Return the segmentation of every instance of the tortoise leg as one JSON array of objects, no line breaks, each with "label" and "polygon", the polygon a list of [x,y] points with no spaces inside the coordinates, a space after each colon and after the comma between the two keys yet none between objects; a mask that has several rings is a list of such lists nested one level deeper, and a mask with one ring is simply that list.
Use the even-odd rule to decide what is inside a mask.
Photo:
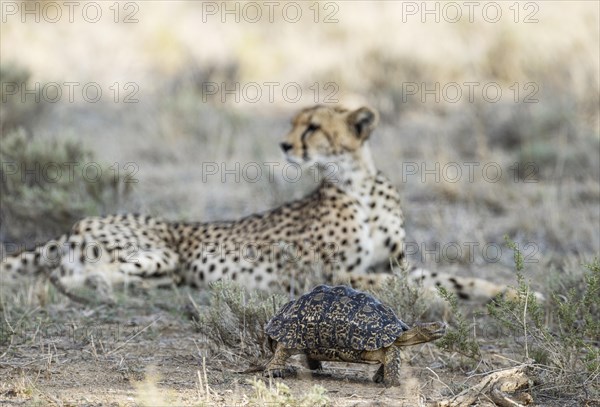
[{"label": "tortoise leg", "polygon": [[400,375],[401,357],[399,348],[393,345],[386,349],[384,362],[376,374],[374,378],[375,379],[378,377],[379,370],[383,370],[383,382],[386,387],[395,386],[400,386]]},{"label": "tortoise leg", "polygon": [[311,370],[322,370],[322,363],[318,360],[313,359],[308,356],[306,356],[306,360],[309,368]]},{"label": "tortoise leg", "polygon": [[281,344],[277,344],[274,354],[272,358],[267,365],[265,369],[264,375],[274,377],[282,377],[288,376],[294,373],[296,371],[290,367],[286,367],[286,362],[288,358],[292,355],[290,351],[282,346]]},{"label": "tortoise leg", "polygon": [[384,379],[384,365],[382,364],[374,375],[372,379],[375,383],[382,383]]}]

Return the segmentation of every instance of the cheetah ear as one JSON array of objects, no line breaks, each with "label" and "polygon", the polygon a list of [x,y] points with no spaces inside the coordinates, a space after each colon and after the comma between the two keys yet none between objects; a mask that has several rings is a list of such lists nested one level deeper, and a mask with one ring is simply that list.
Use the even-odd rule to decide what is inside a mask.
[{"label": "cheetah ear", "polygon": [[348,117],[348,123],[350,127],[354,130],[358,138],[365,140],[369,137],[371,133],[377,125],[378,121],[378,116],[375,111],[368,107],[361,107],[351,113]]}]

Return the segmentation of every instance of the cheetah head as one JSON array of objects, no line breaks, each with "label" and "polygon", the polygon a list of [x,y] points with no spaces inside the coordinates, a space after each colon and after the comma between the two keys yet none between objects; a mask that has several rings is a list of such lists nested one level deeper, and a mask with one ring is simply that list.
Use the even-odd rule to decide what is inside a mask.
[{"label": "cheetah head", "polygon": [[327,164],[345,155],[351,155],[360,150],[377,124],[378,117],[375,111],[367,107],[362,107],[354,111],[339,107],[331,107],[318,105],[313,107],[304,109],[295,116],[292,121],[292,129],[280,145],[288,160],[302,165],[319,164]]}]

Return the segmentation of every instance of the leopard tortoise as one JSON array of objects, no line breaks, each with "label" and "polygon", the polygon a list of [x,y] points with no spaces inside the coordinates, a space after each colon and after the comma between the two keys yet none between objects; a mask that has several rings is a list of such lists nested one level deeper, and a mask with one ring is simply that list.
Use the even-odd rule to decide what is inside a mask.
[{"label": "leopard tortoise", "polygon": [[295,354],[306,354],[309,368],[314,370],[321,369],[321,361],[338,361],[360,363],[382,363],[372,379],[378,383],[382,382],[387,386],[398,386],[400,379],[399,373],[401,362],[399,347],[427,342],[443,337],[447,325],[442,322],[422,323],[410,328],[396,316],[392,309],[382,303],[371,295],[345,286],[332,287],[321,284],[299,298],[284,305],[264,328],[274,355],[266,367],[265,374],[275,377],[283,377],[292,370],[286,368],[286,359]]}]

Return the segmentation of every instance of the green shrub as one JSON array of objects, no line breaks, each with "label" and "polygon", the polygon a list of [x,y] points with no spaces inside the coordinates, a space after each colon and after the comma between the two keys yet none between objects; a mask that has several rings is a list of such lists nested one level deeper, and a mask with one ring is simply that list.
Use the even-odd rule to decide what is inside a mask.
[{"label": "green shrub", "polygon": [[554,293],[546,305],[546,312],[536,299],[522,273],[523,268],[522,255],[514,243],[507,238],[507,244],[514,250],[518,285],[516,299],[508,299],[500,300],[487,308],[495,321],[514,334],[516,344],[521,350],[524,361],[535,363],[541,384],[540,389],[545,389],[551,394],[558,396],[580,396],[586,392],[589,399],[600,396],[600,388],[598,380],[600,373],[600,321],[598,317],[600,310],[600,262],[597,258],[590,264],[586,265],[587,271],[583,274],[584,287],[582,291],[573,288],[564,294]]},{"label": "green shrub", "polygon": [[1,191],[0,200],[1,232],[4,240],[20,244],[29,243],[33,240],[52,238],[66,232],[73,223],[84,216],[97,215],[113,212],[118,208],[119,202],[127,196],[133,184],[115,175],[107,166],[96,163],[92,153],[84,148],[80,143],[70,140],[44,140],[27,135],[23,129],[16,129],[3,136],[0,146],[0,173]]},{"label": "green shrub", "polygon": [[451,313],[454,319],[453,325],[444,336],[435,343],[443,350],[457,353],[470,359],[472,363],[480,361],[482,356],[479,344],[473,336],[471,327],[462,313],[458,308],[458,303],[456,295],[447,291],[444,287],[438,287],[438,291],[441,297],[446,300],[450,307]]},{"label": "green shrub", "polygon": [[[35,94],[28,92],[35,87],[30,83],[30,73],[25,69],[13,64],[0,64],[0,136],[5,134],[9,131],[21,127],[29,127],[41,113],[44,105],[40,93]],[[26,89],[28,94],[23,96],[22,89]]]}]

